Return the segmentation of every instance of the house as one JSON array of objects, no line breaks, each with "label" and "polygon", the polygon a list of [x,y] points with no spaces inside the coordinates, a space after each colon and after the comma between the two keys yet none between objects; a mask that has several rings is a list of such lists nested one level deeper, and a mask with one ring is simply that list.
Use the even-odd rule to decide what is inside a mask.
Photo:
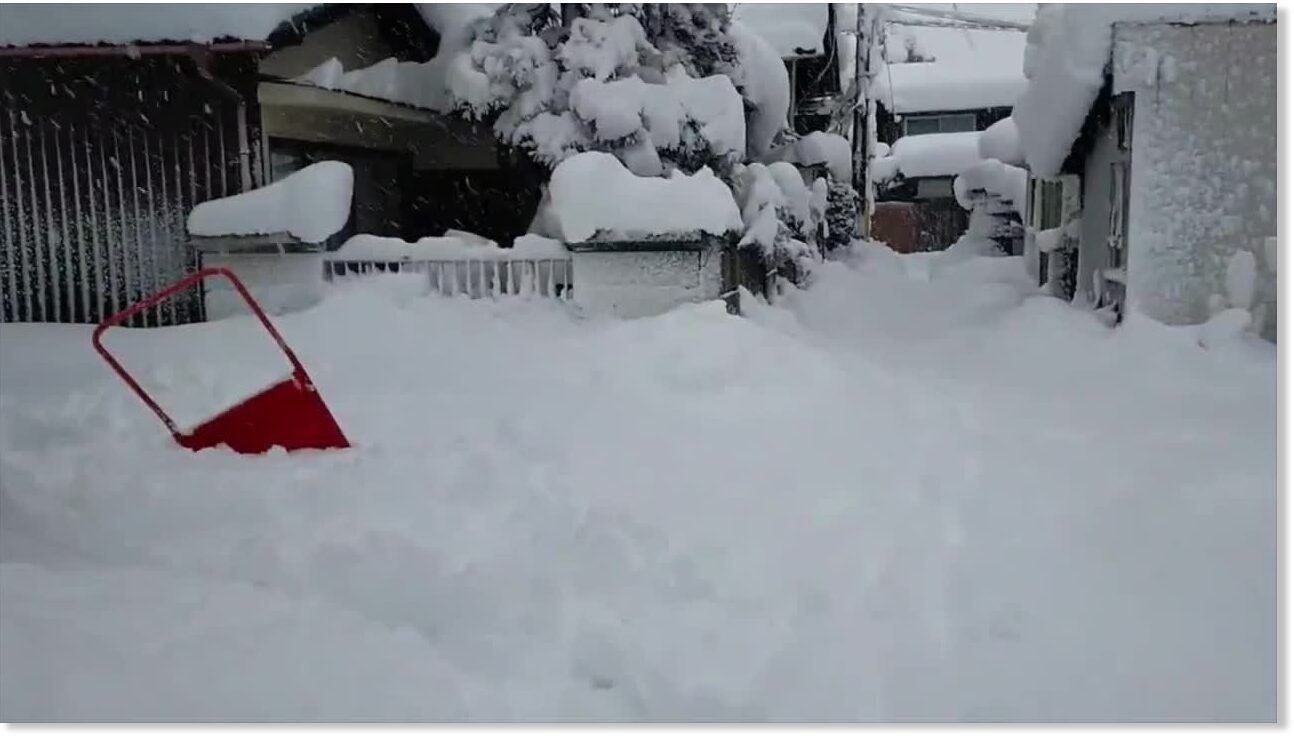
[{"label": "house", "polygon": [[1055,295],[1103,310],[1117,322],[1130,308],[1166,324],[1198,324],[1227,309],[1248,311],[1254,332],[1276,341],[1277,35],[1275,5],[1057,6],[1043,10],[1030,36],[1030,83],[1012,114],[1030,173],[1025,246],[1028,265]]},{"label": "house", "polygon": [[[408,237],[459,228],[500,240],[524,233],[540,196],[541,172],[523,155],[501,148],[488,126],[470,123],[432,104],[415,105],[390,92],[385,73],[433,62],[445,40],[435,23],[469,6],[370,5],[144,6],[66,6],[0,5],[0,273],[0,321],[96,322],[203,265],[235,265],[253,288],[319,277],[317,250],[334,249],[353,233]],[[200,252],[185,232],[185,217],[197,203],[260,187],[323,159],[345,161],[354,172],[353,210],[347,228],[324,244],[248,242]],[[202,321],[208,310],[201,293],[195,290],[138,319],[139,326]],[[360,71],[324,79],[322,71]]]},{"label": "house", "polygon": [[876,102],[876,138],[880,157],[903,154],[907,167],[899,166],[897,159],[871,173],[877,189],[871,232],[900,251],[944,250],[964,232],[968,224],[967,210],[958,204],[953,188],[954,177],[976,160],[977,134],[1010,115],[1011,107],[1027,82],[1021,72],[1026,28],[1036,7],[1032,4],[978,4],[971,6],[932,4],[889,11],[883,26],[882,64],[874,78],[872,95]]}]

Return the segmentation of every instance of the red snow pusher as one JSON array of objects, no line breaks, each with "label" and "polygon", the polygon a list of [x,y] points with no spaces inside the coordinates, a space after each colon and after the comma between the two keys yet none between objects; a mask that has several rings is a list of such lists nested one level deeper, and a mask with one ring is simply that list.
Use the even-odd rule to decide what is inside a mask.
[{"label": "red snow pusher", "polygon": [[[180,445],[193,451],[223,445],[241,454],[259,454],[277,446],[286,450],[346,448],[350,445],[300,362],[240,280],[229,269],[209,268],[197,272],[109,317],[97,326],[93,334],[94,347],[120,377],[162,421]],[[181,430],[172,419],[103,345],[101,338],[107,330],[197,284],[208,277],[222,277],[229,280],[291,364],[292,371],[289,377],[226,409],[186,432]]]}]

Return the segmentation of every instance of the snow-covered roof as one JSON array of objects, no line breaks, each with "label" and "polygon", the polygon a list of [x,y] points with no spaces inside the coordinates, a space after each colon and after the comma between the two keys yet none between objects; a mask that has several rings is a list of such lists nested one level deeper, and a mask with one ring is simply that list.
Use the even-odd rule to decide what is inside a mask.
[{"label": "snow-covered roof", "polygon": [[196,236],[238,236],[288,233],[306,243],[320,243],[342,230],[350,216],[353,187],[353,171],[347,163],[322,160],[262,188],[198,204],[189,215],[187,226],[189,233]]},{"label": "snow-covered roof", "polygon": [[552,213],[562,238],[569,244],[591,240],[630,240],[663,236],[694,236],[699,233],[718,235],[741,230],[742,220],[731,191],[709,168],[703,168],[692,176],[675,171],[669,177],[639,177],[633,174],[613,155],[599,152],[585,152],[569,157],[554,169],[549,185]]},{"label": "snow-covered roof", "polygon": [[878,172],[892,173],[897,172],[908,178],[917,177],[950,176],[958,174],[980,161],[979,148],[980,132],[958,132],[954,133],[916,135],[901,137],[892,147],[888,156],[877,158],[875,166]]},{"label": "snow-covered roof", "polygon": [[327,89],[351,93],[440,112],[447,112],[452,105],[448,77],[452,65],[470,43],[470,24],[494,13],[501,4],[483,3],[429,3],[416,5],[425,22],[440,35],[440,44],[436,57],[426,62],[401,61],[391,57],[365,67],[348,71],[338,59],[330,58],[293,81]]},{"label": "snow-covered roof", "polygon": [[733,19],[742,23],[772,45],[783,58],[824,53],[823,42],[828,23],[829,4],[821,3],[740,3],[734,8]]},{"label": "snow-covered roof", "polygon": [[1050,5],[1041,7],[1028,35],[1024,72],[1029,81],[1013,111],[1023,153],[1030,168],[1036,175],[1045,177],[1057,174],[1081,130],[1084,121],[1103,84],[1111,50],[1113,24],[1124,22],[1174,22],[1185,23],[1238,20],[1276,20],[1276,4],[1240,4],[1200,3],[1196,4],[1084,4]]},{"label": "snow-covered roof", "polygon": [[[887,57],[891,62],[884,65],[876,77],[876,99],[890,111],[901,114],[935,111],[968,110],[1012,105],[1027,83],[1021,68],[1025,47],[1025,32],[1014,30],[946,28],[890,24],[887,29]],[[909,44],[922,57],[933,61],[900,62]]]},{"label": "snow-covered roof", "polygon": [[69,44],[110,44],[114,45],[170,41],[205,43],[224,38],[264,41],[280,24],[314,5],[310,4],[43,4],[0,3],[0,46],[15,46]]}]

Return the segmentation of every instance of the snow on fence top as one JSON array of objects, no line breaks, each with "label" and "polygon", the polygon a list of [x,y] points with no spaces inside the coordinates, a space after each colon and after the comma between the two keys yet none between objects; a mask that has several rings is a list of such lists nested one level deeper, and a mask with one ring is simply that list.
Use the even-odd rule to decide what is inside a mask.
[{"label": "snow on fence top", "polygon": [[598,152],[584,152],[568,158],[554,169],[549,186],[553,217],[563,239],[569,243],[593,240],[610,241],[653,239],[668,236],[692,238],[699,234],[721,235],[742,230],[742,220],[730,189],[707,167],[690,176],[676,171],[668,177],[638,177],[626,169],[614,155]]},{"label": "snow on fence top", "polygon": [[217,39],[264,40],[281,24],[300,12],[314,6],[310,4],[186,4],[160,5],[128,4],[24,4],[2,3],[0,7],[0,46],[23,46],[41,44],[127,44],[165,41],[206,43]]},{"label": "snow on fence top", "polygon": [[500,248],[493,242],[470,233],[447,231],[443,236],[422,238],[415,242],[405,241],[399,238],[360,234],[351,237],[337,250],[326,255],[324,260],[332,262],[342,261],[385,262],[420,260],[442,261],[528,259],[554,259],[567,257],[567,250],[561,242],[535,235],[525,235],[516,239],[512,248]]},{"label": "snow on fence top", "polygon": [[1202,3],[1198,4],[1068,4],[1042,6],[1029,32],[1023,73],[1030,82],[1016,104],[1013,113],[1025,159],[1035,176],[1048,177],[1058,174],[1104,81],[1111,51],[1113,24],[1121,22],[1167,22],[1186,23],[1233,20],[1275,20],[1275,4],[1239,4]]},{"label": "snow on fence top", "polygon": [[876,99],[891,112],[901,114],[936,111],[968,110],[1012,105],[1027,83],[1020,66],[1026,48],[1025,35],[1022,31],[925,27],[912,27],[893,24],[887,28],[886,51],[887,63],[879,71],[874,82]]},{"label": "snow on fence top", "polygon": [[[888,156],[876,160],[874,179],[882,173],[890,175],[897,172],[908,178],[955,175],[980,161],[979,146],[980,132],[958,132],[942,134],[929,134],[904,137],[895,142]],[[880,176],[881,181],[890,176]]]},{"label": "snow on fence top", "polygon": [[187,227],[190,234],[197,236],[238,236],[288,233],[306,243],[320,243],[341,230],[350,217],[353,183],[353,172],[347,163],[333,161],[322,161],[304,168],[270,185],[243,193],[198,204],[189,215]]},{"label": "snow on fence top", "polygon": [[740,22],[765,40],[784,58],[823,53],[824,36],[828,25],[829,4],[809,3],[781,4],[777,3],[742,3],[736,5],[732,18]]}]

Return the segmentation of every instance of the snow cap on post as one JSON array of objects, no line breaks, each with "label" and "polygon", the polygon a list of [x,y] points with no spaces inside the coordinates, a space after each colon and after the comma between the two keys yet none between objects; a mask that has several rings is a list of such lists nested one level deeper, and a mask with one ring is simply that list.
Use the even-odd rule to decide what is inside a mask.
[{"label": "snow cap on post", "polygon": [[242,236],[287,233],[305,243],[320,243],[342,230],[350,216],[353,187],[353,171],[347,163],[332,161],[323,161],[309,166],[265,187],[198,204],[189,215],[187,227],[190,234],[196,236]]}]

